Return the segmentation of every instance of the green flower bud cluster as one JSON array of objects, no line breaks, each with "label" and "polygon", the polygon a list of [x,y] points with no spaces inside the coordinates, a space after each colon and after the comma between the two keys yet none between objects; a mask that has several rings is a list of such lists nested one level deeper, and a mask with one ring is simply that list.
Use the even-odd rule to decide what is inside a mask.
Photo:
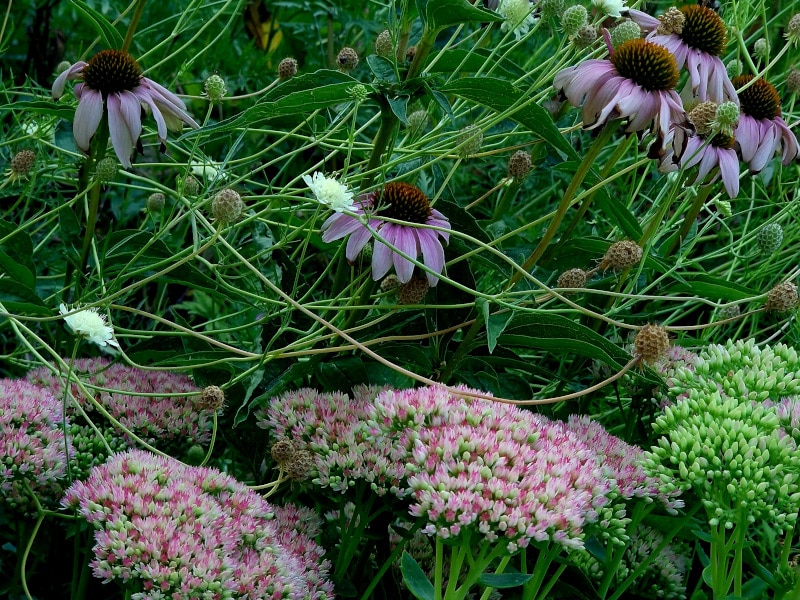
[{"label": "green flower bud cluster", "polygon": [[670,395],[676,400],[655,419],[654,429],[663,436],[647,455],[645,470],[652,476],[677,479],[682,490],[692,489],[701,499],[712,526],[722,525],[728,528],[741,523],[743,514],[749,523],[763,519],[782,529],[794,526],[800,506],[800,456],[796,440],[783,429],[774,401],[800,393],[800,360],[795,350],[784,345],[757,347],[753,340],[710,346],[698,355],[691,368],[677,368],[671,380]]}]

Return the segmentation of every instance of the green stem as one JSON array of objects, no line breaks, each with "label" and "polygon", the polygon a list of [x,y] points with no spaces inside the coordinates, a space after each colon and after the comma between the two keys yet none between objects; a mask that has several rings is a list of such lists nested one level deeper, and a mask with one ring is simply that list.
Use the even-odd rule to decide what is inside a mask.
[{"label": "green stem", "polygon": [[28,588],[26,574],[26,563],[36,536],[41,525],[45,517],[45,515],[40,511],[28,541],[24,550],[20,564],[20,580],[25,595],[28,600],[33,600]]},{"label": "green stem", "polygon": [[469,350],[472,342],[482,328],[483,321],[479,319],[475,319],[472,323],[469,329],[460,343],[455,353],[442,372],[439,379],[443,383],[447,383],[454,372]]},{"label": "green stem", "polygon": [[560,547],[556,544],[549,543],[546,547],[538,552],[535,564],[531,574],[534,576],[523,586],[522,596],[523,600],[535,600],[540,594],[548,570],[552,562],[560,551]]},{"label": "green stem", "polygon": [[[403,551],[405,547],[405,543],[398,543],[376,574],[363,594],[360,600],[368,600],[373,597],[373,592],[387,571],[396,561],[398,557]],[[423,526],[424,521],[419,518],[414,524],[412,528],[406,532],[405,537],[406,541],[412,538],[415,533]]]},{"label": "green stem", "polygon": [[143,12],[145,6],[146,0],[138,0],[134,13],[131,18],[121,50],[125,52],[129,50],[135,32]]},{"label": "green stem", "polygon": [[666,251],[663,257],[668,257],[674,253],[679,249],[682,242],[686,237],[700,212],[705,205],[711,189],[710,185],[700,186],[700,188],[684,218],[677,236],[673,239]]},{"label": "green stem", "polygon": [[200,466],[205,466],[211,458],[215,444],[216,439],[218,430],[218,412],[216,409],[213,414],[213,420],[212,437],[206,454]]},{"label": "green stem", "polygon": [[385,100],[381,100],[381,119],[379,129],[373,142],[373,149],[367,166],[365,178],[361,188],[367,188],[371,186],[377,174],[376,170],[381,160],[383,154],[392,138],[398,120]]},{"label": "green stem", "polygon": [[507,211],[512,201],[516,196],[522,184],[522,181],[517,181],[516,179],[512,179],[510,184],[505,189],[496,207],[492,217],[492,221],[498,221]]},{"label": "green stem", "polygon": [[[604,127],[578,167],[564,195],[548,228],[535,249],[522,266],[522,271],[529,271],[543,254],[554,237],[578,189],[593,165],[596,159],[620,124],[620,120],[616,120]],[[515,272],[509,282],[509,288],[519,281],[522,276],[521,272]]]},{"label": "green stem", "polygon": [[439,30],[429,30],[425,29],[421,39],[417,45],[413,61],[406,75],[405,81],[409,81],[417,77],[421,71],[433,46]]}]

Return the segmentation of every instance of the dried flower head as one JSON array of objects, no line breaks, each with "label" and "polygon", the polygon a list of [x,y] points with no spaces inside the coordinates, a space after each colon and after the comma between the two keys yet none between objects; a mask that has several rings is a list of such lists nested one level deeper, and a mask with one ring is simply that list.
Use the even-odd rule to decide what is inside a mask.
[{"label": "dried flower head", "polygon": [[233,223],[239,220],[244,209],[244,204],[239,193],[232,189],[227,188],[218,192],[214,197],[212,203],[212,213],[215,219],[223,224],[228,224]]},{"label": "dried flower head", "polygon": [[401,284],[398,293],[398,303],[402,305],[421,304],[431,287],[426,277],[412,277],[408,282]]},{"label": "dried flower head", "polygon": [[291,479],[298,481],[307,480],[314,469],[315,463],[314,455],[307,450],[301,450],[296,451],[291,457],[283,466],[286,473]]},{"label": "dried flower head", "polygon": [[709,101],[705,101],[697,104],[688,114],[688,117],[694,126],[697,134],[702,135],[706,135],[711,132],[716,118],[718,107],[717,103]]},{"label": "dried flower head", "polygon": [[412,45],[407,48],[405,55],[405,61],[411,64],[414,60],[416,55],[417,47],[414,45]]},{"label": "dried flower head", "polygon": [[359,62],[359,57],[357,51],[350,47],[343,47],[337,56],[337,64],[342,71],[349,71],[355,69]]},{"label": "dried flower head", "polygon": [[640,357],[647,363],[654,363],[665,355],[670,346],[669,336],[665,328],[659,325],[647,324],[638,331],[634,339],[634,343],[635,355]]},{"label": "dried flower head", "polygon": [[800,41],[800,13],[795,13],[790,19],[787,25],[785,36],[788,42],[796,47]]},{"label": "dried flower head", "polygon": [[195,401],[195,405],[198,410],[215,411],[221,411],[225,405],[225,394],[221,387],[213,385],[205,387],[199,396],[194,396]]},{"label": "dried flower head", "polygon": [[271,448],[270,453],[273,459],[280,465],[291,461],[299,449],[292,439],[282,438],[275,443]]},{"label": "dried flower head", "polygon": [[10,166],[12,178],[24,177],[28,175],[33,168],[36,158],[36,152],[26,149],[18,152],[13,155]]},{"label": "dried flower head", "polygon": [[598,34],[597,30],[593,25],[587,24],[578,29],[575,35],[570,37],[570,41],[579,49],[585,49],[590,47],[595,43],[598,38]]},{"label": "dried flower head", "polygon": [[643,249],[633,241],[625,240],[614,243],[609,247],[597,268],[605,271],[610,268],[616,271],[623,270],[635,266],[641,261],[643,254]]},{"label": "dried flower head", "polygon": [[582,269],[578,268],[572,268],[560,274],[557,280],[557,288],[584,288],[587,282],[588,273]]},{"label": "dried flower head", "polygon": [[291,78],[296,75],[298,68],[298,63],[294,58],[287,57],[280,60],[277,71],[279,80],[286,80]]},{"label": "dried flower head", "polygon": [[380,56],[385,57],[390,57],[394,52],[393,41],[390,33],[388,30],[384,30],[376,37],[375,44],[375,53]]},{"label": "dried flower head", "polygon": [[670,7],[667,11],[658,17],[660,23],[657,28],[658,35],[680,34],[683,32],[683,27],[686,19],[684,13],[674,7]]},{"label": "dried flower head", "polygon": [[532,170],[532,159],[530,154],[522,150],[517,150],[509,159],[507,167],[508,175],[517,181],[523,181]]},{"label": "dried flower head", "polygon": [[767,301],[764,309],[779,312],[784,312],[792,310],[796,308],[798,304],[798,288],[794,283],[788,281],[775,285],[768,293]]},{"label": "dried flower head", "polygon": [[394,274],[387,275],[381,282],[380,286],[381,292],[386,292],[393,291],[400,287],[401,283],[398,277]]},{"label": "dried flower head", "polygon": [[786,80],[786,87],[789,92],[793,94],[800,92],[800,70],[793,67],[790,70]]}]

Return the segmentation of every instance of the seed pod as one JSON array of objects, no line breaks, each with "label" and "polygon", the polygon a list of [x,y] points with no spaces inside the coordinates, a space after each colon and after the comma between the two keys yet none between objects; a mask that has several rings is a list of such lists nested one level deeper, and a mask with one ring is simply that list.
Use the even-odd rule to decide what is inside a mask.
[{"label": "seed pod", "polygon": [[665,355],[670,346],[669,338],[666,329],[660,326],[651,324],[647,324],[637,333],[634,340],[635,354],[641,357],[646,363],[652,363]]}]

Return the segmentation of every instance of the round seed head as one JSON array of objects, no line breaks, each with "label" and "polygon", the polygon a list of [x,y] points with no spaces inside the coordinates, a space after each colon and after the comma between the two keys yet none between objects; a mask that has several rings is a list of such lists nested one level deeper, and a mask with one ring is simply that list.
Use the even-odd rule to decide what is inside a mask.
[{"label": "round seed head", "polygon": [[429,122],[427,111],[421,109],[413,112],[407,117],[408,123],[408,128],[413,136],[423,131],[427,128]]},{"label": "round seed head", "polygon": [[195,404],[198,410],[210,410],[217,411],[222,409],[225,404],[225,396],[224,392],[220,387],[212,385],[204,388],[199,397],[195,397],[196,399]]},{"label": "round seed head", "polygon": [[531,155],[523,150],[519,150],[510,157],[508,163],[508,175],[518,181],[522,181],[530,172],[532,169],[532,162]]},{"label": "round seed head", "polygon": [[734,318],[740,316],[741,312],[741,307],[737,304],[733,305],[726,306],[719,310],[718,315],[718,320],[724,320]]},{"label": "round seed head", "polygon": [[600,263],[599,268],[603,270],[610,268],[616,271],[623,270],[634,266],[641,261],[643,254],[642,248],[632,241],[626,240],[614,243],[609,247]]},{"label": "round seed head", "polygon": [[670,346],[669,338],[666,329],[660,326],[651,324],[647,324],[637,333],[634,340],[635,354],[641,357],[646,363],[653,363],[666,354]]},{"label": "round seed head", "polygon": [[542,19],[549,19],[562,15],[566,7],[566,0],[540,0],[538,5]]},{"label": "round seed head", "polygon": [[723,103],[717,108],[715,121],[723,132],[732,133],[739,121],[739,106],[734,102],[728,101]]},{"label": "round seed head", "polygon": [[578,4],[566,8],[561,15],[561,26],[565,33],[571,37],[576,35],[580,29],[587,24],[588,12],[586,8]]},{"label": "round seed head", "polygon": [[726,71],[729,79],[733,79],[733,78],[742,74],[743,70],[743,63],[738,59],[733,59],[726,64]]},{"label": "round seed head", "polygon": [[277,71],[279,80],[287,80],[296,75],[298,68],[298,63],[294,58],[286,57],[280,61]]},{"label": "round seed head", "polygon": [[784,312],[789,311],[797,307],[798,301],[798,290],[796,285],[788,281],[779,284],[775,286],[769,291],[767,301],[764,309],[779,312]]},{"label": "round seed head", "polygon": [[610,31],[610,35],[612,47],[616,49],[621,44],[630,40],[641,38],[642,32],[641,27],[635,22],[629,19],[626,19],[616,26]]},{"label": "round seed head", "polygon": [[694,124],[697,135],[706,135],[711,132],[714,121],[717,115],[718,107],[716,103],[709,101],[698,103],[689,113],[687,118]]},{"label": "round seed head", "polygon": [[160,192],[155,192],[148,197],[147,202],[147,210],[152,213],[159,213],[163,208],[165,204],[166,199],[164,194]]},{"label": "round seed head", "polygon": [[212,212],[216,220],[224,224],[236,222],[240,218],[244,208],[244,204],[239,194],[230,188],[222,190],[216,194],[212,202]]},{"label": "round seed head", "polygon": [[779,223],[771,223],[764,226],[757,234],[757,244],[761,253],[766,254],[771,254],[779,249],[783,240],[783,229]]},{"label": "round seed head", "polygon": [[285,438],[277,441],[271,448],[270,452],[272,457],[277,463],[282,464],[291,461],[297,452],[298,449],[292,440]]},{"label": "round seed head", "polygon": [[31,171],[35,163],[36,155],[34,151],[26,149],[18,152],[12,157],[11,164],[11,171],[14,176],[25,176]]},{"label": "round seed head", "polygon": [[430,287],[426,277],[413,277],[406,283],[401,285],[398,292],[398,303],[402,305],[420,304],[424,299]]},{"label": "round seed head", "polygon": [[105,157],[97,162],[95,173],[97,180],[102,184],[108,184],[115,178],[118,168],[118,164],[116,159],[109,157]]},{"label": "round seed head", "polygon": [[759,38],[754,44],[753,50],[756,57],[761,60],[766,60],[769,54],[769,50],[770,50],[768,41],[764,38]]},{"label": "round seed head", "polygon": [[217,74],[213,74],[207,78],[204,85],[204,90],[208,99],[213,102],[218,102],[227,94],[227,90],[224,79]]},{"label": "round seed head", "polygon": [[796,46],[800,40],[800,12],[791,17],[787,25],[785,36],[788,42]]},{"label": "round seed head", "polygon": [[661,35],[680,34],[683,32],[683,28],[686,18],[683,12],[674,7],[670,7],[665,13],[658,17],[660,24],[657,29],[657,33]]},{"label": "round seed head", "polygon": [[388,57],[392,55],[394,51],[393,44],[390,32],[387,30],[383,30],[377,37],[375,41],[375,51],[377,55],[384,57]]},{"label": "round seed head", "polygon": [[388,292],[397,289],[401,284],[398,277],[394,274],[387,275],[381,282],[380,287],[382,292]]},{"label": "round seed head", "polygon": [[177,186],[179,190],[182,182],[183,187],[183,191],[185,195],[190,196],[194,196],[198,194],[200,190],[200,183],[195,177],[191,175],[187,175],[185,178],[181,178],[181,176],[178,176],[178,184]]},{"label": "round seed head", "polygon": [[284,466],[286,474],[292,479],[300,481],[307,478],[314,465],[314,459],[312,453],[306,450],[298,450],[292,458]]},{"label": "round seed head", "polygon": [[792,68],[789,73],[786,80],[786,87],[789,92],[794,94],[800,92],[800,70]]},{"label": "round seed head", "polygon": [[348,47],[343,47],[340,51],[337,57],[337,63],[340,69],[344,71],[354,70],[358,64],[359,60],[358,54],[355,49]]},{"label": "round seed head", "polygon": [[596,27],[587,24],[578,29],[575,35],[570,38],[572,43],[579,49],[583,49],[588,48],[594,44],[598,37]]},{"label": "round seed head", "polygon": [[557,288],[584,288],[587,282],[587,272],[579,268],[573,268],[561,273],[557,280]]},{"label": "round seed head", "polygon": [[464,158],[477,154],[480,150],[483,142],[483,134],[480,128],[473,124],[465,127],[461,130],[458,136],[457,141],[459,155]]}]

